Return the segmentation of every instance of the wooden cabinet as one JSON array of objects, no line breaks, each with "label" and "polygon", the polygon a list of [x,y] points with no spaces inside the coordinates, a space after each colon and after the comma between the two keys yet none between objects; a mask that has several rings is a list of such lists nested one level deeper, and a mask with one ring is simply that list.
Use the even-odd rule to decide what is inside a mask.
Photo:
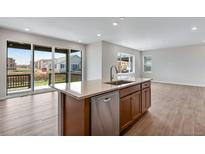
[{"label": "wooden cabinet", "polygon": [[132,101],[132,96],[130,95],[125,97],[124,97],[120,99],[120,126],[121,130],[125,129],[128,125],[129,126],[132,120],[132,103],[131,105]]},{"label": "wooden cabinet", "polygon": [[59,127],[59,135],[68,136],[90,135],[90,100],[89,98],[78,100],[72,97],[61,92],[59,94],[59,105],[58,103],[59,111],[59,121],[58,119]]},{"label": "wooden cabinet", "polygon": [[142,90],[142,104],[141,102],[142,106],[142,112],[143,114],[146,110],[147,112],[147,110],[151,105],[151,90],[149,87]]},{"label": "wooden cabinet", "polygon": [[124,97],[120,99],[120,126],[121,130],[124,130],[126,128],[135,120],[141,115],[141,91],[139,91]]},{"label": "wooden cabinet", "polygon": [[140,91],[141,89],[140,83],[139,85],[137,85],[131,86],[127,88],[121,89],[119,93],[120,93],[120,98],[124,97],[125,96],[129,95],[137,91]]},{"label": "wooden cabinet", "polygon": [[[135,120],[141,115],[141,96],[140,85],[138,85],[130,87],[120,90],[120,97],[121,95],[120,104],[120,126],[121,130],[124,130],[126,128]],[[125,95],[126,93],[126,97]]]},{"label": "wooden cabinet", "polygon": [[135,92],[135,93],[131,95],[131,99],[132,111],[132,120],[136,120],[141,114],[141,91],[137,91],[139,92]]},{"label": "wooden cabinet", "polygon": [[151,90],[150,86],[151,84],[150,82],[146,82],[144,83],[126,88],[120,90],[120,130],[122,131],[135,122],[144,112],[148,110],[148,109],[151,105]]},{"label": "wooden cabinet", "polygon": [[[77,99],[71,95],[68,94],[63,92],[59,92],[59,102],[58,106],[59,110],[59,121],[58,119],[59,125],[59,135],[76,135],[74,136],[81,135],[91,135],[91,104],[90,106],[91,98],[89,97]],[[121,134],[128,127],[134,123],[142,114],[143,113],[148,110],[148,109],[151,105],[151,87],[150,89],[151,83],[149,82],[144,82],[137,84],[133,84],[128,87],[123,87],[119,89],[120,105],[120,128]]]},{"label": "wooden cabinet", "polygon": [[149,88],[151,84],[150,82],[144,82],[146,83],[142,83],[142,89]]}]

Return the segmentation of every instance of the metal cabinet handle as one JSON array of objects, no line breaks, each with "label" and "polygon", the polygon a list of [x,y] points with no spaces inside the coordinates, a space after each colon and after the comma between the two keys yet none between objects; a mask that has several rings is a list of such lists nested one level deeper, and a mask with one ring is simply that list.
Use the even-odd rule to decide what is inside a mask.
[{"label": "metal cabinet handle", "polygon": [[147,83],[143,85],[144,87],[149,86],[149,84]]},{"label": "metal cabinet handle", "polygon": [[111,101],[111,98],[105,98],[104,101],[104,103]]}]

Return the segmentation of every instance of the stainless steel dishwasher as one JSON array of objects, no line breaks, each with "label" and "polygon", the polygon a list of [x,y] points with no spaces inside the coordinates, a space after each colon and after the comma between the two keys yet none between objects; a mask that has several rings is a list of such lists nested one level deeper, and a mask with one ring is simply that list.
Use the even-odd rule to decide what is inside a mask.
[{"label": "stainless steel dishwasher", "polygon": [[91,135],[96,136],[115,136],[120,134],[119,121],[119,93],[117,90],[116,92],[112,92],[96,96],[91,98]]}]

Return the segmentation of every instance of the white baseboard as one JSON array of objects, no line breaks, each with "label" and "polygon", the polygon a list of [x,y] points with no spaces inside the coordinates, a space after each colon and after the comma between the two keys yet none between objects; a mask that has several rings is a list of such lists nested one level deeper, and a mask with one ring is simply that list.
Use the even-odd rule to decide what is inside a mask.
[{"label": "white baseboard", "polygon": [[205,87],[205,85],[201,84],[190,84],[186,83],[174,82],[169,82],[154,80],[152,80],[152,82],[161,83],[170,84],[179,85],[190,86],[201,87]]},{"label": "white baseboard", "polygon": [[5,97],[1,97],[0,100],[1,101],[5,100],[7,98]]}]

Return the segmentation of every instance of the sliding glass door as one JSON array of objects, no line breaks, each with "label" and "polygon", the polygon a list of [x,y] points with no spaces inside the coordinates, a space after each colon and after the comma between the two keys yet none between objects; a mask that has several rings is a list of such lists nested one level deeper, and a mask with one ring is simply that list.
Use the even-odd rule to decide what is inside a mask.
[{"label": "sliding glass door", "polygon": [[12,42],[8,41],[7,44],[7,93],[22,92],[31,91],[31,84],[32,86],[31,79],[32,70],[31,63],[32,53],[31,49],[31,45],[29,44],[14,42]]},{"label": "sliding glass door", "polygon": [[51,78],[49,74],[53,73],[52,72],[52,48],[43,46],[35,45],[34,46],[34,80],[34,90],[36,90],[50,88],[49,85],[50,82],[51,84]]},{"label": "sliding glass door", "polygon": [[69,55],[69,51],[68,49],[64,49],[56,48],[55,50],[54,63],[54,67],[55,79],[55,83],[62,83],[69,82],[69,60],[68,59]]},{"label": "sliding glass door", "polygon": [[70,74],[71,80],[69,81],[73,82],[78,81],[82,81],[82,52],[79,50],[71,50],[70,53]]},{"label": "sliding glass door", "polygon": [[7,55],[8,53],[7,60],[7,94],[19,92],[26,92],[38,90],[45,90],[49,88],[51,84],[58,83],[63,83],[81,81],[82,79],[82,54],[81,50],[72,50],[59,48],[55,48],[52,52],[52,47],[48,47],[39,45],[33,45],[25,43],[21,43],[8,41],[7,44]]}]

